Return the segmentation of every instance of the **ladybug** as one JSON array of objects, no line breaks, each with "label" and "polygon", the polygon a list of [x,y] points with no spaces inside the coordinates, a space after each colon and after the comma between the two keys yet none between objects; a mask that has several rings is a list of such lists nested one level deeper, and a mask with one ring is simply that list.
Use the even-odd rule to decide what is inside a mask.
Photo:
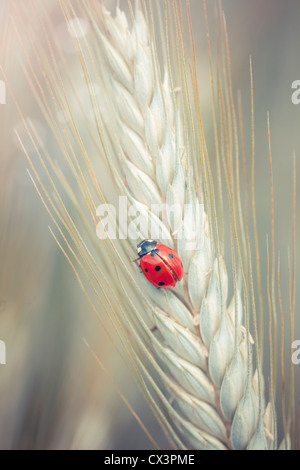
[{"label": "ladybug", "polygon": [[136,261],[140,260],[140,266],[143,273],[148,280],[154,285],[159,288],[170,288],[175,286],[177,281],[181,281],[184,272],[183,269],[183,265],[179,257],[175,251],[165,245],[153,240],[144,240],[136,246],[139,257]]}]

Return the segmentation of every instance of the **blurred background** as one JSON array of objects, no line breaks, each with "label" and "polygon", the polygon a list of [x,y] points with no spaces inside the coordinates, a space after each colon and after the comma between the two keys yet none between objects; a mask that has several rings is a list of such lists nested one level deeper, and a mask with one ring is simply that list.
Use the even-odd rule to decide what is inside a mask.
[{"label": "blurred background", "polygon": [[[95,317],[69,266],[49,232],[51,221],[34,188],[26,170],[29,165],[15,134],[15,128],[24,139],[29,152],[34,152],[8,88],[0,106],[0,339],[6,343],[7,365],[0,365],[0,449],[151,449],[151,444],[118,394],[117,389],[122,391],[152,434],[164,449],[168,446],[161,431],[120,358]],[[276,252],[280,252],[284,309],[287,315],[288,270],[287,259],[292,240],[292,181],[293,151],[296,155],[297,171],[299,175],[300,135],[300,105],[294,105],[291,100],[293,80],[300,80],[300,64],[298,58],[300,4],[298,0],[251,0],[223,0],[230,43],[233,86],[234,91],[242,91],[247,158],[251,159],[251,129],[249,59],[251,54],[253,67],[256,144],[256,189],[259,238],[262,257],[262,279],[265,287],[267,275],[266,256],[266,234],[271,234],[267,120],[267,111],[270,115],[275,196]],[[13,21],[17,21],[16,2],[0,0],[0,62],[26,119],[35,123],[44,145],[51,150],[51,137],[22,72],[24,53],[15,37]],[[197,55],[202,111],[209,144],[212,148],[212,122],[208,64],[202,4],[197,0],[190,0],[191,5]],[[76,52],[60,12],[58,0],[49,0],[45,3],[55,26],[55,32],[67,62],[71,68]],[[84,337],[103,362],[108,372],[116,382],[113,386],[84,343]],[[215,2],[208,2],[210,28],[213,37]],[[295,339],[300,339],[300,323],[297,308],[300,299],[297,291]],[[298,398],[300,389],[300,365],[295,367]],[[114,10],[116,1],[104,1],[107,8]],[[291,350],[286,343],[286,362],[290,362]],[[120,0],[120,6],[127,7],[127,1]],[[27,3],[30,17],[31,1]],[[31,54],[29,44],[26,53]],[[297,234],[300,228],[297,220]]]}]

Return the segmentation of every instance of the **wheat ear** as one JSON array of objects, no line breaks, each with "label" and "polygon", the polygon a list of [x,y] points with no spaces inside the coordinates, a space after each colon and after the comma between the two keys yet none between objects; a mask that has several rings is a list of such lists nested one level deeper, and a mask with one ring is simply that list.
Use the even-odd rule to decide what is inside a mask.
[{"label": "wheat ear", "polygon": [[[232,215],[230,219],[233,297],[228,303],[228,278],[222,246],[219,237],[213,186],[198,100],[196,76],[186,56],[180,2],[172,1],[175,15],[171,15],[171,2],[165,2],[167,14],[165,28],[160,20],[163,57],[163,75],[157,55],[151,6],[143,12],[137,0],[131,28],[124,12],[118,8],[114,17],[97,1],[91,0],[77,3],[76,8],[90,19],[94,34],[88,40],[73,37],[95,118],[91,125],[86,125],[84,105],[77,120],[72,108],[78,97],[71,77],[72,101],[68,96],[57,58],[61,60],[62,70],[70,77],[65,58],[57,54],[51,22],[46,20],[46,27],[35,8],[46,44],[37,49],[31,32],[27,35],[44,78],[39,77],[26,53],[29,71],[26,76],[58,144],[58,151],[64,155],[70,172],[79,190],[78,194],[56,163],[56,157],[51,157],[34,128],[26,124],[26,129],[49,180],[51,191],[44,184],[26,148],[22,145],[31,167],[31,178],[59,233],[61,241],[55,236],[99,319],[106,314],[128,354],[131,370],[171,443],[178,448],[213,449],[277,449],[277,427],[274,400],[273,379],[270,383],[270,402],[266,405],[254,301],[251,263],[246,240],[238,241],[240,229],[236,220],[238,203],[233,203],[234,191],[230,189],[235,180],[232,168],[234,113],[231,109],[230,86],[223,95],[220,89],[220,112],[226,122],[220,127],[229,162],[225,161],[223,148],[216,152],[223,162]],[[171,290],[157,290],[139,272],[131,260],[137,256],[135,240],[104,240],[100,244],[91,228],[91,219],[96,226],[96,200],[107,201],[110,197],[102,191],[103,175],[96,164],[106,162],[113,181],[113,192],[127,196],[130,204],[148,218],[179,254],[184,264],[185,274],[183,281]],[[84,225],[85,239],[60,195],[56,181],[60,182]],[[150,206],[155,203],[176,204],[179,227],[166,213],[159,217]],[[70,0],[61,0],[60,5],[66,21],[77,16]],[[17,14],[25,32],[30,22],[25,8]],[[91,138],[85,145],[78,126],[83,127]],[[228,50],[224,23],[221,36],[226,38],[221,50]],[[26,48],[17,26],[15,32],[25,52]],[[102,92],[99,101],[94,89],[95,80]],[[249,333],[252,317],[255,343]],[[281,447],[290,448],[289,435]],[[68,118],[67,122],[61,119],[61,109]],[[24,121],[18,102],[14,99],[17,108]],[[73,21],[67,23],[72,33]]]},{"label": "wheat ear", "polygon": [[[164,383],[179,408],[172,418],[184,441],[198,449],[275,449],[275,419],[272,404],[264,405],[262,378],[259,368],[253,373],[251,339],[248,326],[243,328],[244,314],[242,291],[235,276],[235,296],[228,306],[228,280],[224,258],[219,254],[212,236],[213,224],[204,210],[199,209],[198,203],[204,201],[200,188],[195,188],[195,169],[192,154],[195,149],[187,139],[189,135],[183,117],[181,97],[176,95],[170,71],[166,63],[162,75],[148,23],[137,2],[132,30],[125,15],[118,7],[114,17],[102,7],[98,18],[94,15],[90,17],[101,44],[101,71],[115,122],[106,127],[106,131],[112,150],[110,166],[122,193],[127,195],[130,202],[146,214],[159,225],[163,233],[169,233],[163,221],[151,213],[151,204],[176,204],[180,209],[182,237],[177,239],[175,233],[168,242],[182,258],[186,273],[182,285],[173,290],[157,290],[146,282],[139,273],[135,275],[136,281],[149,298],[144,301],[145,315],[153,319],[158,330],[149,337],[149,347],[167,372],[164,376]],[[194,249],[190,249],[192,230],[195,230]]]}]

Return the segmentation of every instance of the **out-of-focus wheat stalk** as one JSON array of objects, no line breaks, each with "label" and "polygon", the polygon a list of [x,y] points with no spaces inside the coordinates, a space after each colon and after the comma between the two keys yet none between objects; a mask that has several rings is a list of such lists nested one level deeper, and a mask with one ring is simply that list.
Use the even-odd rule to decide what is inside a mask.
[{"label": "out-of-focus wheat stalk", "polygon": [[[9,93],[10,86],[21,99],[22,111],[26,116],[36,114],[35,97],[25,99],[26,81],[18,75],[20,51],[10,20],[9,2],[0,2],[0,63],[8,77],[5,95],[1,94],[0,115],[0,138],[1,144],[0,167],[0,340],[5,346],[6,364],[2,364],[2,348],[0,356],[0,446],[0,450],[75,449],[95,449],[111,445],[112,425],[114,413],[120,414],[115,405],[115,397],[107,388],[97,364],[90,360],[90,355],[82,343],[82,336],[88,333],[91,344],[97,341],[96,352],[114,359],[110,343],[98,332],[93,335],[95,320],[91,315],[83,317],[77,313],[86,310],[86,303],[79,291],[77,296],[72,289],[72,278],[66,280],[64,274],[68,268],[47,232],[47,217],[36,195],[26,172],[26,161],[15,138],[14,126],[25,141],[28,152],[30,144]],[[118,422],[118,431],[123,428]],[[39,129],[44,129],[40,123]]]},{"label": "out-of-focus wheat stalk", "polygon": [[[84,128],[85,108],[75,88],[70,90],[64,59],[53,42],[53,28],[47,16],[42,20],[34,7],[44,38],[44,47],[34,47],[34,27],[28,29],[26,40],[31,43],[43,80],[38,77],[28,57],[25,73],[67,165],[64,173],[42,144],[34,126],[27,126],[28,135],[48,176],[49,188],[42,180],[24,145],[23,149],[31,166],[30,173],[35,186],[52,219],[58,243],[68,260],[100,321],[98,309],[109,318],[128,361],[128,366],[170,441],[177,448],[216,449],[278,449],[274,370],[277,359],[271,346],[271,378],[269,392],[265,392],[260,345],[263,334],[257,312],[249,230],[242,211],[239,166],[240,143],[238,133],[238,120],[233,97],[226,23],[220,7],[220,50],[216,86],[211,72],[217,177],[215,191],[209,154],[205,140],[200,109],[191,20],[187,1],[187,10],[191,37],[190,52],[183,30],[183,13],[179,2],[165,3],[165,15],[155,10],[160,30],[160,59],[154,24],[154,9],[136,2],[131,14],[132,27],[124,12],[117,8],[115,17],[96,1],[84,1],[75,6],[66,0],[60,2],[63,14],[72,34],[94,119]],[[109,189],[103,187],[104,178],[110,179],[115,194],[126,195],[132,208],[141,213],[142,220],[148,219],[171,247],[177,250],[184,264],[185,274],[184,281],[172,290],[157,290],[145,280],[131,260],[135,257],[136,241],[103,239],[100,244],[89,220],[97,224],[96,210],[99,203],[109,202]],[[228,228],[231,250],[230,278],[234,294],[228,302],[228,275],[225,264],[223,207],[228,204]],[[169,218],[172,234],[168,239],[167,213],[158,216],[152,212],[151,204],[176,204],[179,227]],[[274,279],[270,291],[270,344],[275,330]],[[79,14],[90,21],[91,37],[87,40],[79,20],[70,21]],[[282,448],[290,448],[291,405]],[[82,123],[77,122],[71,110],[75,102],[82,111]],[[68,210],[61,195],[62,190],[71,201],[77,217]],[[78,185],[82,196],[75,196],[72,184]],[[140,238],[148,238],[148,233],[140,232]],[[208,48],[211,55],[209,34],[207,26]],[[101,219],[97,231],[104,229]],[[98,159],[102,160],[103,168],[98,166]],[[255,222],[255,202],[253,198],[253,210]],[[256,261],[260,257],[256,245]]]}]

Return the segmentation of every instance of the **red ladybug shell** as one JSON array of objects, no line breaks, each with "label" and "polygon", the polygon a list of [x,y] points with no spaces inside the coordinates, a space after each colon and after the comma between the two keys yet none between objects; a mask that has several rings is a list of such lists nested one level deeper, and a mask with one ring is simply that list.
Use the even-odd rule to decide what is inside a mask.
[{"label": "red ladybug shell", "polygon": [[163,288],[170,288],[175,286],[177,281],[181,281],[184,272],[182,263],[179,257],[175,251],[163,244],[157,243],[154,249],[147,254],[141,257],[140,262],[140,266],[145,277],[155,286]]}]

